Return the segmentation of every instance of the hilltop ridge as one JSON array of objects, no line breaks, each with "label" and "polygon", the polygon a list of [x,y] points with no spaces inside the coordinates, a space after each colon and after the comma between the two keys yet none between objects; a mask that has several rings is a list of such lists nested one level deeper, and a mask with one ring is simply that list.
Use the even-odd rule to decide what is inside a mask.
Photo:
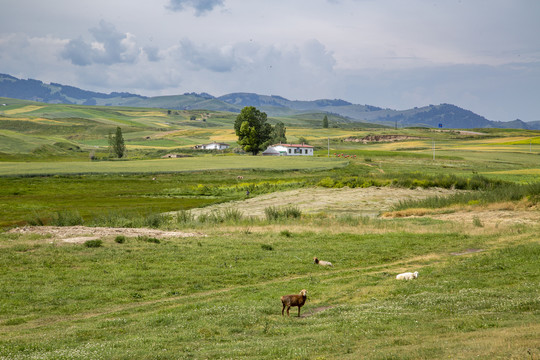
[{"label": "hilltop ridge", "polygon": [[526,122],[518,119],[506,122],[492,121],[471,111],[452,104],[431,105],[403,110],[398,110],[368,105],[355,104],[341,99],[290,100],[278,95],[262,95],[244,92],[232,93],[217,97],[207,93],[187,92],[181,95],[156,96],[151,97],[125,92],[112,92],[108,94],[85,90],[73,86],[56,83],[47,84],[35,79],[19,79],[7,74],[0,74],[0,97],[16,98],[54,104],[65,104],[144,107],[183,110],[192,110],[197,109],[238,113],[244,106],[255,106],[270,116],[291,116],[308,113],[319,113],[334,114],[348,119],[352,122],[367,122],[399,127],[419,126],[424,127],[459,128],[501,128],[540,129],[540,121]]}]

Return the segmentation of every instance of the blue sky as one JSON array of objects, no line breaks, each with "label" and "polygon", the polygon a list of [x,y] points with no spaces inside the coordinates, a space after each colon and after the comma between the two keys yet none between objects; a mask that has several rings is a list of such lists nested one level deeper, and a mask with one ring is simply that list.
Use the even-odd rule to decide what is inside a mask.
[{"label": "blue sky", "polygon": [[451,103],[473,111],[492,120],[507,121],[519,118],[525,121],[540,120],[540,0],[260,0],[81,0],[4,0],[0,5],[0,71],[21,78],[31,78],[70,85],[101,92],[126,91],[149,96],[179,94],[186,92],[206,92],[218,96],[233,92],[254,92],[267,95],[280,95],[293,100],[311,100],[323,98],[340,98],[354,103],[399,109],[442,103]]}]

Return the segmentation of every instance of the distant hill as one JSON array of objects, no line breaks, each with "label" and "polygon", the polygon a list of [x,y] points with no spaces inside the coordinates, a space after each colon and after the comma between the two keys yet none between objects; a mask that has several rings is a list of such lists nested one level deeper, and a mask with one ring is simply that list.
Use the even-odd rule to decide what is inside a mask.
[{"label": "distant hill", "polygon": [[5,74],[0,74],[0,97],[5,97],[30,100],[48,103],[90,105],[142,107],[182,110],[201,110],[239,112],[244,106],[254,106],[272,116],[290,117],[301,114],[333,114],[347,121],[380,124],[390,126],[408,127],[413,126],[452,128],[501,128],[540,129],[540,121],[532,122],[524,122],[518,119],[510,122],[500,122],[492,121],[470,111],[451,104],[432,105],[406,110],[396,110],[366,105],[353,104],[339,99],[324,99],[309,101],[290,100],[276,95],[260,95],[252,93],[234,93],[216,97],[206,93],[187,93],[180,95],[150,97],[124,92],[113,92],[109,94],[83,90],[75,87],[56,83],[46,84],[38,80],[30,79],[24,80]]}]

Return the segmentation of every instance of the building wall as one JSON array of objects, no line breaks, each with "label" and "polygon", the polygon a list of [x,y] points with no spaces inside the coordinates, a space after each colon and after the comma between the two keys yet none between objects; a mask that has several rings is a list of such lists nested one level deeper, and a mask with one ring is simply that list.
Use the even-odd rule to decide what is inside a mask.
[{"label": "building wall", "polygon": [[313,156],[313,148],[293,147],[287,147],[279,145],[275,146],[273,148],[280,152],[284,152],[289,156]]}]

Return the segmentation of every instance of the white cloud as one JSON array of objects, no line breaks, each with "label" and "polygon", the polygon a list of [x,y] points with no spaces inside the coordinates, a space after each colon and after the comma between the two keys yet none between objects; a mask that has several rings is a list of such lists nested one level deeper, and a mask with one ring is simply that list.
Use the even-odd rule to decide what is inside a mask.
[{"label": "white cloud", "polygon": [[186,7],[193,8],[196,16],[200,16],[211,11],[215,8],[219,6],[223,6],[225,0],[169,0],[169,4],[167,6],[168,9],[174,11],[185,11]]},{"label": "white cloud", "polygon": [[73,65],[86,66],[95,63],[105,64],[110,65],[118,63],[130,63],[135,61],[141,52],[135,41],[135,37],[129,33],[120,33],[113,24],[101,20],[98,27],[94,27],[89,30],[95,40],[89,43],[84,41],[82,37],[70,40],[61,52],[61,56],[66,60],[70,60]]}]

